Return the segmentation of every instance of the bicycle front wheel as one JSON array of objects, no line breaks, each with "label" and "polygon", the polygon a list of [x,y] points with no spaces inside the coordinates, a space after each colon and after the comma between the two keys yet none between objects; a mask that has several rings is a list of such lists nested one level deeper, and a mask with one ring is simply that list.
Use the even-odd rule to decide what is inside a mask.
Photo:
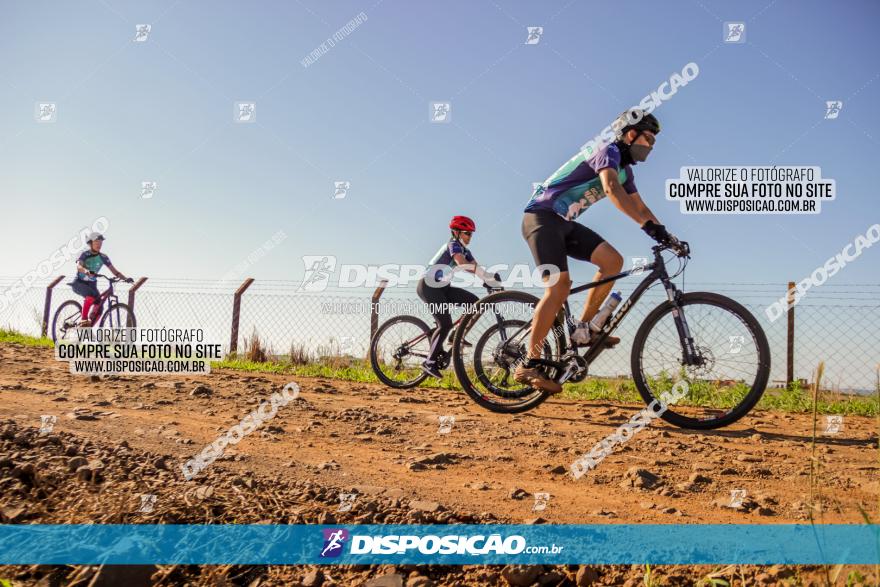
[{"label": "bicycle front wheel", "polygon": [[422,371],[421,365],[427,359],[430,349],[430,337],[431,331],[425,322],[413,316],[398,316],[387,321],[379,328],[371,341],[370,350],[370,361],[374,372],[381,382],[393,388],[403,389],[417,386],[429,376]]},{"label": "bicycle front wheel", "polygon": [[[527,345],[531,330],[531,320],[538,298],[525,292],[504,291],[487,296],[480,300],[472,313],[466,314],[455,335],[453,346],[453,362],[457,378],[465,391],[477,404],[494,412],[507,413],[519,413],[535,408],[549,397],[546,392],[518,383],[512,378],[516,367],[527,359]],[[549,333],[543,344],[543,359],[558,362],[565,350],[564,330],[557,325]],[[559,376],[555,369],[549,369],[548,376],[555,379]]]},{"label": "bicycle front wheel", "polygon": [[132,309],[126,304],[122,303],[118,303],[110,306],[100,319],[99,327],[118,328],[136,328],[136,320]]},{"label": "bicycle front wheel", "polygon": [[[645,402],[651,405],[655,400],[660,404],[664,398],[679,397],[659,412],[660,417],[676,426],[692,429],[713,429],[729,425],[746,415],[759,400],[766,387],[770,371],[770,350],[764,331],[751,313],[744,307],[730,298],[709,292],[693,292],[681,295],[678,311],[670,302],[665,302],[650,312],[634,338],[631,359],[631,366],[636,387]],[[679,312],[686,322],[697,357],[696,364],[686,364],[676,316]]]},{"label": "bicycle front wheel", "polygon": [[68,300],[59,306],[53,317],[52,326],[52,338],[53,342],[73,340],[75,334],[75,330],[81,318],[82,312],[82,307],[80,303],[74,300]]}]

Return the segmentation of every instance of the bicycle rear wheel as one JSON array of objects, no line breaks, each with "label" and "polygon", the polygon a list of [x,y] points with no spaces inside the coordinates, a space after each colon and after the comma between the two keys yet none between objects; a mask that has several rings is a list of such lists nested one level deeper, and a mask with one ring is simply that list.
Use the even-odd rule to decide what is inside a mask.
[{"label": "bicycle rear wheel", "polygon": [[[532,316],[538,298],[524,292],[504,291],[487,296],[480,300],[472,313],[466,314],[456,333],[453,345],[453,362],[456,375],[465,392],[479,405],[494,412],[505,413],[518,413],[533,409],[550,396],[545,392],[513,381],[513,371],[525,360]],[[544,341],[543,358],[557,362],[565,350],[564,332],[554,326]],[[555,379],[559,375],[555,369],[549,369],[548,376]],[[465,346],[465,340],[476,340],[473,347]]]},{"label": "bicycle rear wheel", "polygon": [[53,342],[73,340],[75,334],[75,330],[82,316],[82,307],[80,303],[74,300],[68,300],[60,305],[53,316],[52,327],[52,338]]},{"label": "bicycle rear wheel", "polygon": [[421,365],[427,359],[430,349],[430,337],[431,329],[419,318],[404,315],[391,318],[380,326],[370,343],[370,360],[373,370],[380,381],[393,388],[403,389],[417,386],[429,376],[422,371]]},{"label": "bicycle rear wheel", "polygon": [[770,350],[764,331],[751,313],[744,307],[730,298],[709,292],[694,292],[681,295],[679,302],[680,312],[685,318],[701,364],[684,365],[684,353],[675,321],[676,310],[670,302],[665,302],[650,312],[636,334],[632,347],[631,365],[636,388],[646,403],[661,402],[662,395],[687,390],[683,397],[667,405],[659,417],[676,426],[693,429],[713,429],[729,425],[746,415],[759,400],[766,387],[770,371]]}]

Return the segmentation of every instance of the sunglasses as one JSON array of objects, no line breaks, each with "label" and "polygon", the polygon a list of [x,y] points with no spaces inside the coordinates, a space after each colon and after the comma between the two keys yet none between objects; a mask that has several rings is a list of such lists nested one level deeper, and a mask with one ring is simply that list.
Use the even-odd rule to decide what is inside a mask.
[{"label": "sunglasses", "polygon": [[656,136],[648,131],[643,131],[642,130],[636,138],[637,140],[638,136],[643,136],[647,140],[648,144],[652,146],[655,144],[656,140]]},{"label": "sunglasses", "polygon": [[470,236],[472,235],[472,231],[460,231],[460,234]]}]

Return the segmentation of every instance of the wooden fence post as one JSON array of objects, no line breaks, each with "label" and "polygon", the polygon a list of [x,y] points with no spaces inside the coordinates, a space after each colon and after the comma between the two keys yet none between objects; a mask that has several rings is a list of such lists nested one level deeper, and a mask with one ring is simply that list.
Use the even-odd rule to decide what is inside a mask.
[{"label": "wooden fence post", "polygon": [[379,317],[378,304],[379,300],[382,295],[387,284],[387,280],[382,280],[374,292],[371,299],[370,324],[370,341],[374,337],[377,330]]},{"label": "wooden fence post", "polygon": [[788,282],[787,299],[787,356],[786,387],[791,386],[794,380],[794,351],[795,337],[794,330],[795,326],[794,303],[795,282]]},{"label": "wooden fence post", "polygon": [[231,354],[237,352],[237,344],[239,333],[240,305],[242,295],[250,286],[255,280],[252,278],[246,278],[244,281],[234,294],[232,318],[229,353]]},{"label": "wooden fence post", "polygon": [[61,275],[47,285],[45,294],[43,318],[41,328],[41,338],[46,338],[48,331],[48,324],[51,307],[52,289],[65,277]]},{"label": "wooden fence post", "polygon": [[130,309],[132,314],[134,313],[135,294],[140,287],[147,281],[148,277],[141,277],[135,282],[129,290],[128,295],[128,301],[127,303]]}]

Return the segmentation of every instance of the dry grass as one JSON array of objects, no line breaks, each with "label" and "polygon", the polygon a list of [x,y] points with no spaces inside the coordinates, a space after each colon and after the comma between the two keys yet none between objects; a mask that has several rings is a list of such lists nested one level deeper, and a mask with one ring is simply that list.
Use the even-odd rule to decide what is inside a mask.
[{"label": "dry grass", "polygon": [[245,350],[244,357],[247,360],[258,363],[264,363],[268,361],[272,351],[266,346],[260,338],[255,327],[250,338],[246,337],[244,339]]}]

